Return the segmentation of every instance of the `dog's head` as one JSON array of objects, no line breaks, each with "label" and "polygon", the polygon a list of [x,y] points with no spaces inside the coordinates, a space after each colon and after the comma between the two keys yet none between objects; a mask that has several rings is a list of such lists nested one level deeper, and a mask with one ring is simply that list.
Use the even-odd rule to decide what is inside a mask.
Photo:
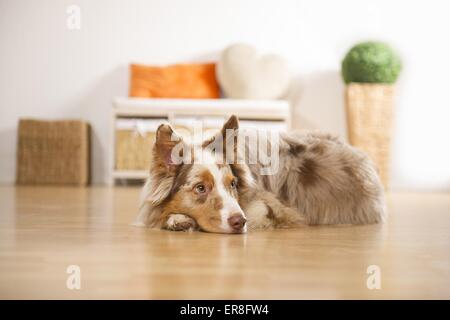
[{"label": "dog's head", "polygon": [[161,222],[171,214],[184,214],[194,219],[203,231],[222,233],[245,233],[247,229],[246,224],[246,217],[239,203],[240,189],[248,188],[253,182],[252,177],[247,167],[237,161],[237,139],[238,119],[233,115],[218,133],[208,140],[198,144],[190,144],[186,142],[168,125],[161,125],[157,130],[155,144],[153,150],[153,159],[150,172],[152,188],[148,201],[161,208],[157,221]]}]

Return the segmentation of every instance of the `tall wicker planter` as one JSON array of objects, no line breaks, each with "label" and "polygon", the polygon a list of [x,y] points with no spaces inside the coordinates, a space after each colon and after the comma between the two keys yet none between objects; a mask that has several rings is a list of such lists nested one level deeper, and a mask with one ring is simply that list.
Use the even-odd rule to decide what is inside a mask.
[{"label": "tall wicker planter", "polygon": [[351,83],[346,86],[346,96],[345,94],[347,117],[348,136],[351,144],[367,153],[377,165],[381,179],[386,189],[389,185],[390,159],[390,149],[393,120],[394,98],[394,86],[389,84]]}]

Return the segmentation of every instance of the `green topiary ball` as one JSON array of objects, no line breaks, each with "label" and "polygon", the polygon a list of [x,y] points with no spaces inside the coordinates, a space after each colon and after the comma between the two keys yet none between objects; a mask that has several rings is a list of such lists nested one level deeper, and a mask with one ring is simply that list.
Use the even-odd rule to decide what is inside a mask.
[{"label": "green topiary ball", "polygon": [[345,83],[355,82],[366,83],[388,83],[390,84],[395,82],[402,68],[400,59],[397,54],[393,51],[391,47],[384,43],[378,42],[364,42],[356,45],[350,49],[342,62],[342,75]]}]

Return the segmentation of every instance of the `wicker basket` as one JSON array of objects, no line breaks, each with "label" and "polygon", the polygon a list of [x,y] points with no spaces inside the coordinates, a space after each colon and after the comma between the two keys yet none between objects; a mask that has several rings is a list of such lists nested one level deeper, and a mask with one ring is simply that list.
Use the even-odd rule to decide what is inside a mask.
[{"label": "wicker basket", "polygon": [[148,170],[150,163],[151,150],[155,137],[155,133],[151,132],[146,132],[144,135],[140,134],[134,130],[121,129],[116,131],[116,170]]},{"label": "wicker basket", "polygon": [[89,125],[85,122],[76,120],[58,121],[50,121],[28,120],[23,119],[19,121],[18,137],[17,160],[17,184],[67,184],[84,185],[88,184],[90,176],[90,132]]},{"label": "wicker basket", "polygon": [[161,123],[166,123],[167,119],[161,118],[143,119],[123,118],[116,121],[116,139],[115,170],[148,170],[150,164],[152,147],[154,143],[156,130]]},{"label": "wicker basket", "polygon": [[350,143],[364,151],[370,156],[378,167],[381,179],[386,189],[389,184],[390,158],[390,148],[393,118],[394,98],[394,88],[392,85],[380,84],[369,84],[351,83],[346,88],[346,101],[347,119],[348,135]]},{"label": "wicker basket", "polygon": [[[159,125],[163,123],[168,123],[167,118],[139,119],[128,118],[118,120],[116,124],[116,141],[115,170],[148,170],[151,162],[151,152],[155,139],[155,134]],[[201,129],[206,130],[215,131],[219,130],[220,126],[223,122],[223,118],[207,118],[208,121],[202,120],[198,117],[193,116],[177,117],[173,122],[172,127],[179,132],[177,133],[190,135],[194,134],[194,125],[196,125],[196,121],[202,121],[203,125]]]}]

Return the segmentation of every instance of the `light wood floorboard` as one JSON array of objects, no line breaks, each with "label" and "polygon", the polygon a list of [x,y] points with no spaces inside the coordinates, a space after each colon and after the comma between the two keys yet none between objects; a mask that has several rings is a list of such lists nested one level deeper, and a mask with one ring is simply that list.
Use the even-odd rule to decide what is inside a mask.
[{"label": "light wood floorboard", "polygon": [[[450,298],[450,194],[392,194],[388,196],[390,215],[387,224],[344,227],[323,226],[284,230],[259,231],[243,235],[231,235],[167,232],[129,226],[136,214],[139,189],[134,187],[93,187],[87,188],[65,187],[5,187],[0,187],[0,298],[80,299],[85,298],[168,299],[318,299]],[[381,271],[381,290],[369,290],[365,284],[368,276],[366,272],[368,265],[378,265]],[[77,264],[81,269],[81,290],[68,290],[66,267]]]}]

